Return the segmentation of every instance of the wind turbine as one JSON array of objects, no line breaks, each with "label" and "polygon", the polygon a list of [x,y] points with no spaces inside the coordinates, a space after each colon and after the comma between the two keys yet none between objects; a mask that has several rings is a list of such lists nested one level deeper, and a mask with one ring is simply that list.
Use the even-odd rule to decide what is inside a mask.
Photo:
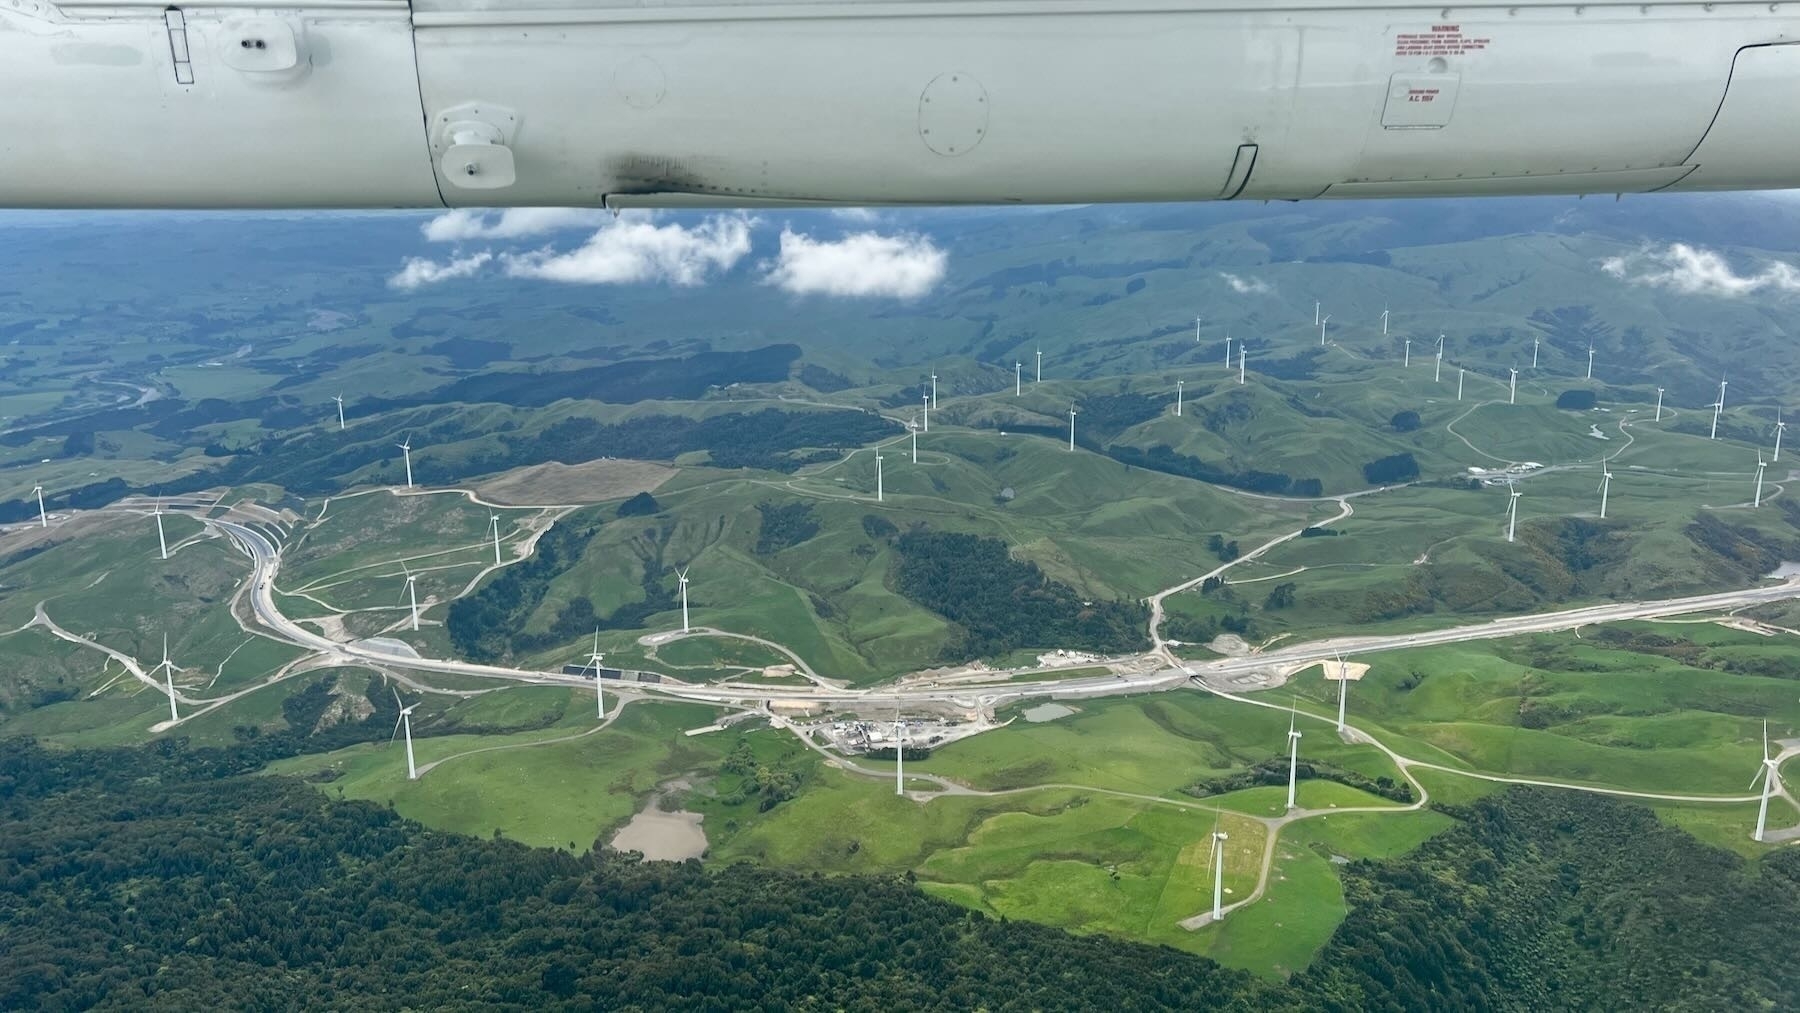
[{"label": "wind turbine", "polygon": [[922,394],[923,414],[923,430],[929,432],[929,413],[931,406],[931,399],[929,394]]},{"label": "wind turbine", "polygon": [[40,510],[40,526],[47,528],[47,514],[45,508],[43,496],[43,488],[40,483],[34,485],[34,490]]},{"label": "wind turbine", "polygon": [[1022,396],[1022,361],[1015,360],[1015,396]]},{"label": "wind turbine", "polygon": [[1075,419],[1077,414],[1077,410],[1073,404],[1069,410],[1070,427],[1069,448],[1070,452],[1075,450]]},{"label": "wind turbine", "polygon": [[1246,358],[1244,344],[1239,342],[1239,385],[1244,385],[1245,381],[1245,366]]},{"label": "wind turbine", "polygon": [[603,681],[601,675],[601,669],[604,655],[600,650],[598,644],[598,628],[596,628],[593,647],[589,660],[594,673],[597,695],[597,717],[605,718]]},{"label": "wind turbine", "polygon": [[934,372],[930,374],[931,387],[930,396],[930,403],[932,408],[936,408],[938,400],[937,391],[937,385],[938,375]]},{"label": "wind turbine", "polygon": [[1517,368],[1509,368],[1510,375],[1509,388],[1509,405],[1516,404],[1516,380],[1518,373]]},{"label": "wind turbine", "polygon": [[1463,399],[1464,377],[1464,368],[1458,367],[1458,386],[1457,399],[1459,403]]},{"label": "wind turbine", "polygon": [[686,568],[676,570],[682,602],[682,632],[686,633],[690,631],[688,603],[688,586],[689,580]]},{"label": "wind turbine", "polygon": [[1511,544],[1514,540],[1517,512],[1517,502],[1521,494],[1516,488],[1511,488],[1510,493],[1510,498],[1508,510],[1507,542]]},{"label": "wind turbine", "polygon": [[343,431],[346,427],[344,412],[344,399],[341,393],[333,397],[337,407],[337,411],[340,423],[340,431]]},{"label": "wind turbine", "polygon": [[1760,501],[1763,483],[1764,471],[1766,464],[1759,453],[1758,460],[1755,490],[1753,502],[1753,508],[1760,507]]},{"label": "wind turbine", "polygon": [[1593,365],[1595,350],[1591,340],[1587,353],[1587,367],[1585,379],[1592,380]]},{"label": "wind turbine", "polygon": [[1761,844],[1765,838],[1766,822],[1769,800],[1775,794],[1780,777],[1778,760],[1770,755],[1767,722],[1765,718],[1763,730],[1763,754],[1762,767],[1749,785],[1754,788],[1758,780],[1763,781],[1763,789],[1760,800],[1758,817],[1753,840]]},{"label": "wind turbine", "polygon": [[1403,363],[1403,368],[1409,368],[1410,364],[1410,338],[1404,340]]},{"label": "wind turbine", "polygon": [[1326,327],[1331,315],[1326,315],[1319,321],[1320,337],[1320,346],[1323,347],[1326,345]]},{"label": "wind turbine", "polygon": [[1213,810],[1213,839],[1206,849],[1208,856],[1213,862],[1213,923],[1218,923],[1227,915],[1223,905],[1226,897],[1226,832],[1219,828],[1219,810]]},{"label": "wind turbine", "polygon": [[1599,519],[1605,519],[1610,486],[1611,475],[1607,462],[1603,459],[1603,470],[1602,481],[1600,485],[1601,500],[1599,514]]},{"label": "wind turbine", "polygon": [[1041,347],[1035,350],[1036,363],[1035,365],[1034,384],[1041,383],[1041,376],[1042,354]]},{"label": "wind turbine", "polygon": [[1719,399],[1713,406],[1715,410],[1709,439],[1716,439],[1717,428],[1725,397],[1725,389],[1728,382],[1721,378],[1719,389]]},{"label": "wind turbine", "polygon": [[1211,850],[1214,863],[1213,922],[1216,923],[1222,920],[1223,868],[1225,842],[1228,837],[1226,833],[1215,828],[1213,833]]},{"label": "wind turbine", "polygon": [[[413,746],[410,733],[410,714],[419,704],[405,705],[395,690],[394,694],[397,704],[401,706],[395,729],[395,735],[404,730],[408,775],[408,780],[416,780],[418,776],[415,761]],[[393,740],[394,734],[390,735],[390,744]]]},{"label": "wind turbine", "polygon": [[1321,303],[1315,300],[1315,326],[1319,325],[1322,319],[1320,315],[1321,311]]},{"label": "wind turbine", "polygon": [[158,530],[161,553],[161,559],[166,561],[168,557],[168,550],[160,506],[160,495],[156,501],[154,513]]},{"label": "wind turbine", "polygon": [[877,498],[878,502],[884,502],[884,496],[882,466],[882,457],[878,446],[874,451],[876,469],[877,487]]},{"label": "wind turbine", "polygon": [[167,635],[163,633],[163,648],[162,661],[151,672],[162,669],[165,675],[165,686],[170,708],[171,724],[179,721],[176,696],[172,681],[173,665],[168,656]]},{"label": "wind turbine", "polygon": [[410,464],[410,436],[408,435],[403,442],[397,445],[403,452],[407,485],[408,490],[413,488],[413,479]]},{"label": "wind turbine", "polygon": [[1440,337],[1435,357],[1434,374],[1434,383],[1440,382],[1441,378],[1441,368],[1444,349],[1444,335],[1440,333]]},{"label": "wind turbine", "polygon": [[414,632],[419,630],[419,612],[416,597],[416,575],[411,574],[410,570],[403,561],[402,564],[406,579],[406,589],[411,605],[411,627]]},{"label": "wind turbine", "polygon": [[1202,318],[1197,316],[1195,320],[1196,327],[1195,332],[1195,337],[1196,343],[1200,343],[1201,339],[1201,332]]},{"label": "wind turbine", "polygon": [[913,464],[917,464],[917,441],[919,430],[916,420],[910,420],[907,426],[911,439],[911,460]]},{"label": "wind turbine", "polygon": [[1662,405],[1664,392],[1664,388],[1658,386],[1657,391],[1657,397],[1654,422],[1660,422],[1662,411]]},{"label": "wind turbine", "polygon": [[1224,360],[1228,370],[1231,365],[1231,353],[1232,339],[1228,330],[1225,339],[1225,355]]},{"label": "wind turbine", "polygon": [[896,777],[896,795],[904,797],[903,758],[903,746],[904,724],[897,710],[895,725]]},{"label": "wind turbine", "polygon": [[1538,368],[1539,356],[1539,348],[1540,338],[1534,335],[1533,344],[1533,352],[1532,367],[1534,370]]},{"label": "wind turbine", "polygon": [[1385,338],[1388,334],[1390,315],[1389,310],[1384,304],[1381,320],[1382,324],[1382,333]]},{"label": "wind turbine", "polygon": [[1775,425],[1776,432],[1773,455],[1770,463],[1778,463],[1780,451],[1782,434],[1786,428],[1786,424],[1781,418],[1780,409],[1778,406],[1777,413],[1777,417]]},{"label": "wind turbine", "polygon": [[1291,704],[1290,711],[1290,728],[1287,735],[1290,745],[1290,767],[1289,771],[1287,801],[1286,807],[1290,810],[1296,808],[1296,793],[1297,749],[1301,734],[1295,726],[1295,712]]},{"label": "wind turbine", "polygon": [[1178,379],[1177,384],[1177,400],[1175,408],[1175,415],[1179,418],[1182,414],[1182,399],[1183,395],[1184,381]]},{"label": "wind turbine", "polygon": [[1338,701],[1337,729],[1341,734],[1345,728],[1345,719],[1347,684],[1347,666],[1339,652],[1333,651],[1338,663],[1339,686]]}]

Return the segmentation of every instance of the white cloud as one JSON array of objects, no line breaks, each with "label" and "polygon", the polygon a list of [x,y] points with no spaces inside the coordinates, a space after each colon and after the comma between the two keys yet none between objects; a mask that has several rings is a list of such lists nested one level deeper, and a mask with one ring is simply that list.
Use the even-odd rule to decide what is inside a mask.
[{"label": "white cloud", "polygon": [[784,229],[776,262],[769,269],[765,281],[793,294],[819,294],[848,297],[890,297],[908,299],[924,295],[944,277],[948,255],[923,235],[883,235],[872,232],[854,233],[836,241],[820,240]]},{"label": "white cloud", "polygon": [[1720,253],[1676,242],[1661,250],[1646,247],[1628,255],[1605,258],[1599,264],[1604,273],[1630,283],[1661,287],[1689,294],[1736,297],[1767,289],[1785,293],[1800,292],[1800,269],[1781,261],[1769,261],[1757,274],[1738,275]]},{"label": "white cloud", "polygon": [[394,288],[410,291],[425,285],[472,276],[492,259],[492,255],[485,251],[465,257],[454,258],[439,262],[419,257],[407,258],[400,271],[388,279],[388,284]]},{"label": "white cloud", "polygon": [[840,207],[831,209],[830,214],[834,217],[842,220],[860,223],[872,223],[880,219],[880,214],[871,207]]},{"label": "white cloud", "polygon": [[752,221],[745,216],[715,216],[692,228],[678,224],[657,225],[647,219],[627,217],[606,223],[580,247],[564,253],[547,248],[525,254],[502,254],[507,275],[569,283],[610,284],[657,281],[684,286],[699,285],[716,272],[727,271],[749,252]]},{"label": "white cloud", "polygon": [[609,214],[605,209],[578,208],[514,208],[503,210],[494,218],[487,211],[464,209],[451,210],[426,222],[421,229],[426,239],[433,242],[456,242],[472,240],[517,239],[570,228],[594,228],[604,224]]},{"label": "white cloud", "polygon": [[1272,286],[1265,282],[1254,278],[1248,279],[1226,272],[1221,272],[1221,276],[1236,294],[1267,294],[1273,291]]}]

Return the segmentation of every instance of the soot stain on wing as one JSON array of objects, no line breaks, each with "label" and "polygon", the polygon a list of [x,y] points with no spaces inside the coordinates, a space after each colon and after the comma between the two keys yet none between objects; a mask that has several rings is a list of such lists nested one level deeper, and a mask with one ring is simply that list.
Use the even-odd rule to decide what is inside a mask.
[{"label": "soot stain on wing", "polygon": [[761,173],[735,170],[722,159],[715,156],[682,156],[627,153],[612,159],[605,169],[616,182],[616,192],[624,194],[687,193],[723,195],[733,194],[746,195],[767,193],[766,188],[752,183]]}]

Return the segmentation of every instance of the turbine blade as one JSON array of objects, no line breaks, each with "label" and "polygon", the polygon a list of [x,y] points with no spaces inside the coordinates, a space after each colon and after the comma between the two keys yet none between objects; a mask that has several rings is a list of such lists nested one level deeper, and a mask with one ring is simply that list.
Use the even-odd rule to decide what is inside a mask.
[{"label": "turbine blade", "polygon": [[397,719],[393,731],[390,736],[390,745],[398,735],[401,727],[401,723],[405,719],[402,717]]}]

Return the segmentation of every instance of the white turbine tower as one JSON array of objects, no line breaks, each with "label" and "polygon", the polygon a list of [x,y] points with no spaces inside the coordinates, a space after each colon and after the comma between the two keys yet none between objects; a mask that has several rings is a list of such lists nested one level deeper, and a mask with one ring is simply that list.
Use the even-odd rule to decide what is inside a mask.
[{"label": "white turbine tower", "polygon": [[1201,332],[1202,318],[1197,316],[1195,319],[1196,330],[1195,328],[1195,337],[1196,343],[1200,343],[1201,339]]},{"label": "white turbine tower", "polygon": [[1753,503],[1753,508],[1760,507],[1760,501],[1762,492],[1764,472],[1766,463],[1759,454],[1758,459],[1755,488]]},{"label": "white turbine tower", "polygon": [[934,371],[930,376],[931,385],[930,398],[930,404],[932,408],[936,408],[938,401],[937,383],[938,379],[938,375]]},{"label": "white turbine tower", "polygon": [[1210,849],[1214,867],[1213,904],[1212,921],[1216,923],[1222,920],[1223,869],[1225,842],[1228,837],[1226,833],[1215,828]]},{"label": "white turbine tower", "polygon": [[911,462],[916,465],[918,461],[917,452],[917,442],[919,431],[918,425],[916,420],[910,420],[907,426],[911,439]]},{"label": "white turbine tower", "polygon": [[882,465],[882,456],[878,447],[874,451],[876,469],[877,487],[877,498],[878,502],[884,502],[884,495]]},{"label": "white turbine tower", "polygon": [[1516,380],[1518,373],[1518,369],[1509,368],[1510,375],[1509,388],[1509,405],[1516,404]]},{"label": "white turbine tower", "polygon": [[1534,336],[1533,343],[1533,352],[1532,367],[1534,370],[1538,368],[1539,358],[1539,347],[1540,339]]},{"label": "white turbine tower", "polygon": [[403,570],[406,580],[406,590],[411,606],[411,629],[416,632],[419,628],[419,610],[416,595],[416,575],[411,574],[410,570],[403,561]]},{"label": "white turbine tower", "polygon": [[491,514],[490,518],[495,561],[496,567],[502,563],[499,524],[500,519],[497,514]]},{"label": "white turbine tower", "polygon": [[419,704],[405,705],[395,690],[394,694],[397,704],[401,706],[395,728],[395,733],[390,735],[390,744],[397,733],[404,731],[408,776],[408,780],[416,780],[418,776],[415,761],[413,746],[410,733],[410,714]]},{"label": "white turbine tower", "polygon": [[1296,794],[1297,750],[1301,735],[1295,726],[1295,713],[1291,704],[1290,713],[1290,728],[1287,736],[1290,746],[1290,759],[1286,807],[1290,810],[1296,808]]},{"label": "white turbine tower", "polygon": [[903,749],[904,723],[897,711],[895,725],[896,779],[896,796],[904,796]]},{"label": "white turbine tower", "polygon": [[1603,459],[1603,475],[1599,490],[1601,495],[1599,515],[1599,519],[1605,519],[1609,494],[1611,475],[1609,468]]},{"label": "white turbine tower", "polygon": [[1334,651],[1334,655],[1338,663],[1338,678],[1339,686],[1338,699],[1337,730],[1341,733],[1345,730],[1347,685],[1347,666],[1340,654]]},{"label": "white turbine tower", "polygon": [[689,580],[686,568],[676,570],[682,602],[682,632],[687,634],[690,630],[688,603],[688,586]]},{"label": "white turbine tower", "polygon": [[601,675],[604,654],[599,650],[598,639],[598,629],[595,630],[593,648],[590,654],[589,662],[594,674],[597,696],[597,718],[605,718],[603,681]]},{"label": "white turbine tower", "polygon": [[1238,381],[1239,385],[1245,385],[1246,361],[1245,349],[1243,343],[1239,343],[1239,377]]},{"label": "white turbine tower", "polygon": [[1711,407],[1715,408],[1709,439],[1716,439],[1717,428],[1723,406],[1727,381],[1721,379],[1719,386],[1719,394],[1718,401]]},{"label": "white turbine tower", "polygon": [[1077,413],[1077,409],[1072,405],[1069,411],[1070,428],[1069,445],[1069,451],[1075,451],[1075,420]]},{"label": "white turbine tower", "polygon": [[1763,782],[1757,821],[1753,839],[1759,843],[1764,841],[1769,800],[1777,792],[1780,778],[1778,760],[1770,755],[1767,722],[1765,718],[1763,730],[1763,754],[1762,767],[1749,785],[1754,788],[1759,779]]},{"label": "white turbine tower", "polygon": [[37,499],[38,504],[40,508],[40,527],[47,527],[47,514],[44,503],[43,494],[43,488],[40,483],[34,485],[33,491]]},{"label": "white turbine tower", "polygon": [[1441,368],[1444,350],[1444,335],[1440,334],[1439,344],[1435,354],[1434,375],[1434,383],[1441,382]]},{"label": "white turbine tower", "polygon": [[1771,463],[1778,463],[1780,452],[1782,435],[1786,428],[1786,424],[1781,418],[1780,409],[1778,406],[1777,413],[1777,417],[1775,425],[1776,433],[1774,444],[1774,449]]},{"label": "white turbine tower", "polygon": [[1390,316],[1389,310],[1385,305],[1381,318],[1382,326],[1382,333],[1384,337],[1388,335]]},{"label": "white turbine tower", "polygon": [[168,560],[168,551],[164,527],[162,520],[162,512],[160,508],[160,497],[158,497],[153,511],[155,518],[159,536],[159,544],[161,552],[161,559]]},{"label": "white turbine tower", "polygon": [[1463,399],[1464,379],[1464,368],[1458,367],[1458,382],[1457,401],[1459,402]]},{"label": "white turbine tower", "polygon": [[333,398],[337,407],[337,412],[340,424],[340,432],[346,428],[344,412],[344,400],[341,392]]},{"label": "white turbine tower", "polygon": [[407,436],[404,441],[396,446],[403,450],[407,488],[409,489],[413,488],[413,479],[410,464],[410,436]]},{"label": "white turbine tower", "polygon": [[1178,379],[1177,384],[1177,400],[1175,408],[1175,415],[1179,418],[1182,414],[1182,401],[1183,397],[1184,381]]},{"label": "white turbine tower", "polygon": [[931,406],[931,399],[929,394],[922,394],[923,416],[923,430],[929,432],[929,413]]},{"label": "white turbine tower", "polygon": [[1587,362],[1586,379],[1591,380],[1593,371],[1593,365],[1595,350],[1591,341],[1587,353]]},{"label": "white turbine tower", "polygon": [[1403,368],[1409,368],[1410,364],[1410,339],[1404,339],[1403,345],[1404,349],[1403,354]]},{"label": "white turbine tower", "polygon": [[1326,315],[1319,321],[1320,337],[1320,346],[1323,347],[1326,345],[1326,328],[1331,315]]},{"label": "white turbine tower", "polygon": [[1510,497],[1508,509],[1507,542],[1511,544],[1514,540],[1517,512],[1517,503],[1521,493],[1514,487],[1510,492]]},{"label": "white turbine tower", "polygon": [[152,671],[159,669],[163,670],[165,677],[165,688],[169,703],[172,724],[179,721],[176,696],[172,681],[173,673],[173,666],[168,655],[167,636],[164,632],[162,661]]},{"label": "white turbine tower", "polygon": [[1231,364],[1231,353],[1232,339],[1228,330],[1225,339],[1225,354],[1224,361],[1229,371]]},{"label": "white turbine tower", "polygon": [[1022,396],[1022,361],[1015,360],[1015,396]]},{"label": "white turbine tower", "polygon": [[1034,384],[1041,382],[1042,350],[1039,348],[1035,350],[1035,363]]},{"label": "white turbine tower", "polygon": [[1315,327],[1321,323],[1321,303],[1315,300]]},{"label": "white turbine tower", "polygon": [[1652,420],[1659,423],[1661,419],[1664,388],[1658,386],[1657,391],[1657,397],[1655,409],[1655,418]]}]

